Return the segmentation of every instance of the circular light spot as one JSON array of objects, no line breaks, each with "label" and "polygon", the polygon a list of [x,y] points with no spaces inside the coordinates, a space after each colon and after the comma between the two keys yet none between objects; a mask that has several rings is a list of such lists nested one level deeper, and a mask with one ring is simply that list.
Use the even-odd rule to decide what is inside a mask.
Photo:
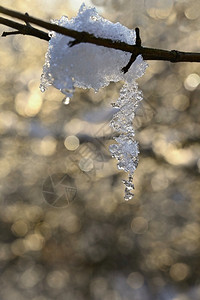
[{"label": "circular light spot", "polygon": [[23,288],[27,289],[32,288],[41,280],[43,276],[43,272],[41,268],[39,266],[37,267],[32,267],[28,269],[24,272],[20,278],[20,284]]},{"label": "circular light spot", "polygon": [[192,91],[196,89],[200,82],[200,78],[198,74],[194,73],[193,73],[189,75],[188,75],[184,82],[184,85],[187,90]]},{"label": "circular light spot", "polygon": [[38,251],[42,249],[44,242],[44,238],[39,234],[29,234],[26,238],[24,242],[26,249],[27,250],[34,251]]},{"label": "circular light spot", "polygon": [[65,142],[64,140],[64,144],[67,149],[68,150],[72,151],[76,150],[79,146],[80,143],[78,138],[75,136],[74,135],[66,137]]},{"label": "circular light spot", "polygon": [[172,104],[175,109],[179,111],[183,111],[187,109],[189,105],[190,104],[189,99],[186,95],[178,95],[173,99],[173,103]]},{"label": "circular light spot", "polygon": [[142,287],[144,283],[144,277],[138,272],[134,272],[130,274],[129,275],[127,279],[128,284],[132,287],[130,288],[137,289],[138,289]]},{"label": "circular light spot", "polygon": [[68,232],[70,233],[74,233],[79,231],[81,227],[81,225],[80,221],[78,217],[72,214],[70,214],[66,219],[63,225]]},{"label": "circular light spot", "polygon": [[25,250],[24,241],[22,239],[18,239],[14,241],[11,246],[11,250],[13,254],[19,256],[24,254]]},{"label": "circular light spot", "polygon": [[145,0],[145,4],[147,12],[150,16],[156,19],[158,18],[161,19],[165,19],[170,15],[173,5],[173,1],[171,0],[161,1],[163,0],[150,0],[152,1]]},{"label": "circular light spot", "polygon": [[91,171],[92,170],[94,166],[93,161],[91,158],[89,158],[85,157],[87,158],[82,158],[79,162],[79,166],[82,171],[87,172]]},{"label": "circular light spot", "polygon": [[188,7],[185,11],[185,15],[188,19],[193,20],[197,19],[199,17],[200,13],[199,8],[200,10],[200,7],[198,1],[197,1],[196,5],[192,5]]},{"label": "circular light spot", "polygon": [[153,190],[155,191],[159,191],[163,190],[167,188],[169,184],[168,178],[163,174],[159,174],[159,173],[155,175],[154,175],[151,180],[151,185]]},{"label": "circular light spot", "polygon": [[183,263],[177,263],[173,265],[172,266],[170,269],[170,275],[174,281],[181,281],[185,279],[189,274],[189,266],[187,264]]},{"label": "circular light spot", "polygon": [[24,221],[20,220],[16,221],[12,226],[11,229],[13,233],[17,236],[21,237],[25,235],[28,231],[28,227],[27,225]]},{"label": "circular light spot", "polygon": [[49,156],[53,155],[56,149],[56,143],[57,143],[55,139],[51,136],[47,136],[41,141],[40,150],[41,154],[45,156]]},{"label": "circular light spot", "polygon": [[41,94],[37,92],[33,93],[25,92],[22,92],[18,93],[15,99],[15,108],[18,113],[23,116],[33,117],[34,116],[38,114],[42,106],[42,102],[43,102]]},{"label": "circular light spot", "polygon": [[50,272],[47,276],[47,280],[46,278],[48,284],[51,288],[60,289],[62,289],[66,284],[69,279],[69,274],[65,271],[54,271]]},{"label": "circular light spot", "polygon": [[131,224],[131,228],[134,233],[138,234],[142,234],[146,232],[148,228],[148,223],[146,219],[142,217],[137,217],[133,219]]},{"label": "circular light spot", "polygon": [[92,294],[93,296],[94,294],[94,298],[98,298],[102,299],[104,294],[106,293],[107,288],[107,284],[106,280],[102,277],[98,277],[98,278],[93,279],[90,285],[90,290]]}]

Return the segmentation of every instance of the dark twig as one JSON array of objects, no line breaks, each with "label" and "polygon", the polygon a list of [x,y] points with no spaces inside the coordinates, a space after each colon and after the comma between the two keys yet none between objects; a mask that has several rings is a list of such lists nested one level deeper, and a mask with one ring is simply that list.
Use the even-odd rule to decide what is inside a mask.
[{"label": "dark twig", "polygon": [[74,39],[74,40],[69,42],[68,45],[70,47],[72,47],[80,43],[81,43],[81,41]]},{"label": "dark twig", "polygon": [[[132,53],[131,57],[128,63],[125,67],[122,68],[122,72],[125,73],[127,73],[129,69],[135,60],[138,54],[137,55],[134,53]],[[140,34],[138,26],[136,29],[135,27],[136,37],[136,45],[137,47],[141,47],[141,41]]]},{"label": "dark twig", "polygon": [[[94,35],[87,32],[80,32],[63,27],[56,24],[49,23],[39,19],[11,10],[5,8],[0,5],[0,13],[31,23],[39,26],[48,30],[56,32],[70,37],[76,40],[72,45],[83,42],[86,43],[91,43],[97,45],[132,53],[132,59],[138,56],[137,55],[141,54],[144,60],[160,60],[174,62],[200,62],[200,53],[187,52],[183,52],[174,50],[170,51],[166,50],[142,47],[140,43],[139,31],[136,29],[136,45],[130,45],[123,42],[118,41],[114,41],[110,39],[95,37]],[[40,30],[36,29],[31,26],[23,25],[6,19],[0,18],[0,23],[16,29],[17,29],[24,34],[35,36],[48,41],[50,39],[48,34]],[[25,30],[23,29],[25,26]]]},{"label": "dark twig", "polygon": [[21,32],[17,30],[18,31],[4,32],[2,33],[2,37],[5,37],[11,35],[23,34]]},{"label": "dark twig", "polygon": [[138,27],[135,28],[136,36],[136,46],[141,47],[141,43],[140,32]]},{"label": "dark twig", "polygon": [[132,53],[131,57],[128,63],[125,67],[123,67],[121,71],[125,74],[126,73],[127,73],[129,69],[135,60],[137,56],[135,53]]},{"label": "dark twig", "polygon": [[0,17],[0,24],[2,24],[12,28],[17,29],[17,31],[7,32],[3,32],[2,35],[4,37],[8,36],[6,35],[16,34],[20,34],[34,36],[41,39],[48,41],[50,40],[50,36],[49,38],[48,33],[46,33],[43,31],[37,29],[31,26],[24,25],[7,19]]},{"label": "dark twig", "polygon": [[[29,22],[25,20],[26,25],[29,27],[31,27],[31,26]],[[26,11],[25,16],[29,17],[29,15]]]}]

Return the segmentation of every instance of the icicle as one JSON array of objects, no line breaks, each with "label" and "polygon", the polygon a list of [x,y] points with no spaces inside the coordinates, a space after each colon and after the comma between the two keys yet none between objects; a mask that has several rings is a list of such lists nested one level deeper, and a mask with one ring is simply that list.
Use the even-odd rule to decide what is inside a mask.
[{"label": "icicle", "polygon": [[131,83],[133,84],[128,83],[124,84],[124,85],[120,91],[120,96],[116,103],[112,105],[118,108],[118,112],[114,114],[110,124],[119,134],[119,136],[114,138],[118,143],[110,145],[110,151],[113,157],[115,157],[118,161],[118,167],[119,169],[129,173],[129,177],[128,180],[122,180],[125,185],[125,200],[130,200],[135,195],[130,191],[134,189],[133,180],[133,174],[137,167],[138,163],[138,156],[139,152],[137,143],[134,139],[135,132],[132,124],[135,115],[135,111],[139,103],[142,99],[142,92],[138,90],[138,86],[136,82]]}]

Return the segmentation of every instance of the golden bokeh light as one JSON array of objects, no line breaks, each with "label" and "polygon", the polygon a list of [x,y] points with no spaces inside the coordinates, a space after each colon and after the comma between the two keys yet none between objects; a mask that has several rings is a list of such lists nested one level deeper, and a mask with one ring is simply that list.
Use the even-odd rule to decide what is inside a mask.
[{"label": "golden bokeh light", "polygon": [[131,223],[131,228],[134,233],[139,234],[144,234],[148,229],[148,222],[145,218],[141,217],[137,217],[133,219]]},{"label": "golden bokeh light", "polygon": [[189,275],[190,269],[188,265],[184,263],[176,263],[172,265],[170,269],[170,276],[171,276],[173,280],[177,281],[181,281],[185,279]]},{"label": "golden bokeh light", "polygon": [[19,220],[14,223],[13,224],[11,228],[12,231],[16,236],[21,237],[25,236],[28,231],[28,229],[27,222],[26,224],[23,220]]},{"label": "golden bokeh light", "polygon": [[143,286],[144,282],[144,277],[138,272],[133,272],[130,274],[129,275],[127,279],[128,284],[132,287],[130,288],[136,289],[134,290],[141,288]]},{"label": "golden bokeh light", "polygon": [[193,73],[189,75],[188,75],[184,82],[184,85],[187,90],[191,91],[195,90],[198,86],[200,82],[200,76],[198,74],[194,73]]},{"label": "golden bokeh light", "polygon": [[79,140],[76,136],[72,135],[71,136],[67,136],[64,141],[64,144],[67,149],[67,150],[74,151],[78,148],[80,143],[79,144]]},{"label": "golden bokeh light", "polygon": [[179,111],[183,111],[187,109],[188,108],[190,103],[189,98],[185,95],[178,95],[174,97],[173,100],[173,107]]},{"label": "golden bokeh light", "polygon": [[91,171],[93,169],[94,165],[93,161],[90,157],[86,158],[88,157],[83,157],[79,162],[79,166],[82,171],[87,172]]},{"label": "golden bokeh light", "polygon": [[31,94],[28,92],[22,92],[18,93],[15,99],[15,108],[18,114],[22,116],[28,117],[32,117],[38,114],[42,106],[42,96],[39,90],[38,92],[32,93]]},{"label": "golden bokeh light", "polygon": [[50,156],[54,154],[56,150],[56,148],[57,142],[55,138],[51,136],[47,136],[42,139],[34,139],[31,144],[31,148],[34,153],[38,155],[45,156]]},{"label": "golden bokeh light", "polygon": [[47,275],[47,276],[46,280],[48,285],[52,288],[57,289],[62,289],[68,283],[69,279],[69,275],[66,271],[56,270],[51,272]]},{"label": "golden bokeh light", "polygon": [[93,297],[97,297],[102,298],[106,293],[108,285],[106,281],[103,277],[97,277],[95,280],[94,278],[90,284],[90,290],[92,294],[93,295],[95,296]]},{"label": "golden bokeh light", "polygon": [[44,242],[44,237],[41,235],[37,233],[32,233],[34,234],[30,234],[27,236],[26,237],[24,241],[24,246],[25,244],[26,251],[40,251],[42,249]]}]

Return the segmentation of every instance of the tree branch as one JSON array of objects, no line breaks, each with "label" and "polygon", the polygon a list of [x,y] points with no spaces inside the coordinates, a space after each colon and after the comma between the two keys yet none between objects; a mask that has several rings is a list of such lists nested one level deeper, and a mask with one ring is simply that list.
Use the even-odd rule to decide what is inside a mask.
[{"label": "tree branch", "polygon": [[[39,19],[32,17],[27,14],[23,14],[0,6],[0,13],[19,19],[25,21],[26,25],[23,25],[0,17],[0,23],[19,30],[22,34],[34,36],[48,41],[50,39],[48,34],[31,26],[28,26],[27,24],[30,23],[37,25],[48,30],[56,32],[67,36],[76,39],[71,43],[71,47],[72,46],[79,43],[89,43],[119,50],[132,53],[133,54],[133,58],[140,54],[141,54],[144,60],[156,60],[169,61],[174,63],[177,62],[200,62],[200,53],[187,52],[183,52],[175,50],[171,50],[171,51],[159,49],[149,48],[141,46],[141,41],[138,35],[138,43],[135,45],[130,45],[123,42],[118,41],[114,41],[110,39],[95,37],[94,35],[87,32],[80,32],[60,26],[55,24],[49,23]],[[3,35],[6,36],[7,32]]]},{"label": "tree branch", "polygon": [[20,34],[34,36],[38,38],[43,39],[49,42],[50,38],[48,35],[48,33],[46,33],[43,31],[37,29],[31,26],[26,24],[26,25],[21,24],[4,18],[0,17],[0,24],[2,24],[12,28],[17,29],[17,31],[9,32],[3,32],[2,35],[4,37],[8,36],[6,35],[16,34]]}]

